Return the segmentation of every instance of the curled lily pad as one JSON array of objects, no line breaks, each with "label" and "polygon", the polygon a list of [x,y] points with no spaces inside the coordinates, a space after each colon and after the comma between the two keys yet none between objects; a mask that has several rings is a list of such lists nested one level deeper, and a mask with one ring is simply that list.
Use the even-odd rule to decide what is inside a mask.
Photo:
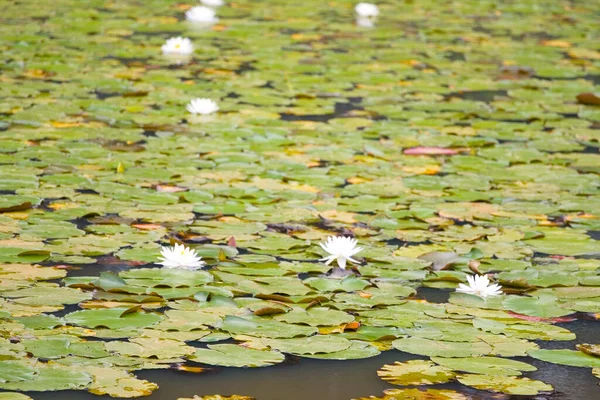
[{"label": "curled lily pad", "polygon": [[600,357],[600,345],[598,344],[579,344],[576,346],[578,350],[585,353],[586,354],[598,357]]}]

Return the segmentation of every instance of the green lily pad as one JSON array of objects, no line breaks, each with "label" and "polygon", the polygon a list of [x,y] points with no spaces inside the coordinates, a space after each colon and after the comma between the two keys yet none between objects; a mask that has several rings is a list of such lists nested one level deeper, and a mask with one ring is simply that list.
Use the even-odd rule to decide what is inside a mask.
[{"label": "green lily pad", "polygon": [[479,356],[488,354],[492,351],[492,347],[485,343],[480,341],[476,342],[450,342],[434,340],[416,337],[395,339],[392,343],[393,347],[399,350],[414,354],[429,356],[450,357],[460,357]]},{"label": "green lily pad", "polygon": [[494,357],[478,357],[454,358],[432,357],[432,361],[443,366],[454,370],[473,373],[489,375],[496,375],[517,376],[521,375],[522,371],[534,371],[538,369],[533,366],[523,362],[509,359]]},{"label": "green lily pad", "polygon": [[303,357],[316,359],[339,360],[350,360],[374,357],[382,353],[375,347],[368,343],[359,341],[351,341],[350,347],[341,351],[325,353],[307,354],[302,354]]},{"label": "green lily pad", "polygon": [[354,317],[344,312],[323,307],[314,307],[307,310],[300,308],[295,308],[286,314],[275,316],[274,319],[289,323],[304,324],[311,326],[315,326],[338,325],[354,321]]},{"label": "green lily pad", "polygon": [[7,390],[32,391],[45,391],[68,390],[82,389],[87,387],[92,381],[91,377],[88,373],[54,365],[56,366],[36,366],[37,372],[33,379],[14,382],[0,382],[0,388]]},{"label": "green lily pad", "polygon": [[468,400],[467,396],[455,391],[451,390],[427,389],[386,389],[382,397],[376,397],[374,396],[357,398],[356,400],[434,400]]},{"label": "green lily pad", "polygon": [[38,371],[33,367],[25,364],[19,361],[0,361],[0,383],[13,382],[17,382],[30,380],[34,378]]},{"label": "green lily pad", "polygon": [[280,339],[262,339],[261,342],[265,345],[273,349],[283,352],[298,355],[313,355],[319,353],[334,353],[349,349],[352,343],[346,339],[334,336],[318,335],[304,338]]},{"label": "green lily pad", "polygon": [[539,349],[535,350],[529,351],[529,355],[534,358],[544,361],[562,365],[566,365],[578,367],[589,367],[600,368],[600,358],[578,351],[563,349],[550,350],[548,349]]},{"label": "green lily pad", "polygon": [[222,323],[216,325],[223,330],[235,335],[241,334],[269,338],[292,338],[298,336],[308,336],[317,333],[317,329],[312,327],[290,324],[258,317],[251,317],[243,318],[231,316],[226,316]]},{"label": "green lily pad", "polygon": [[502,302],[503,306],[512,311],[526,315],[547,318],[558,317],[568,315],[572,313],[572,311],[558,306],[556,305],[557,301],[556,297],[549,294],[541,294],[537,297],[529,297],[509,296]]},{"label": "green lily pad", "polygon": [[12,392],[4,392],[0,393],[0,400],[32,400],[32,398],[26,395],[20,393]]},{"label": "green lily pad", "polygon": [[114,308],[112,309],[101,309],[77,311],[66,315],[65,320],[67,323],[92,328],[105,327],[110,329],[131,328],[138,328],[147,327],[155,324],[162,319],[159,315],[152,313],[148,313],[135,311],[125,308]]}]

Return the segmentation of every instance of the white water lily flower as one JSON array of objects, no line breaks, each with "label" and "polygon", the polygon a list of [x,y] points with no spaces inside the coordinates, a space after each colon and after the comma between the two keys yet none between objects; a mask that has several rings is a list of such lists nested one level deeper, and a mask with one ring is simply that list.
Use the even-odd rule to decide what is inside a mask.
[{"label": "white water lily flower", "polygon": [[224,1],[222,0],[200,0],[200,4],[201,3],[206,6],[213,7],[219,7],[224,5]]},{"label": "white water lily flower", "polygon": [[378,7],[374,4],[361,2],[362,3],[358,3],[355,7],[355,10],[356,14],[360,17],[367,18],[373,18],[378,16],[380,12]]},{"label": "white water lily flower", "polygon": [[169,38],[161,47],[163,54],[178,55],[188,55],[193,53],[194,49],[193,45],[190,39],[181,37]]},{"label": "white water lily flower", "polygon": [[201,261],[201,257],[197,255],[196,251],[189,248],[184,245],[176,244],[174,247],[162,247],[161,254],[160,263],[164,268],[171,269],[175,269],[196,270],[201,268],[205,265],[205,261]]},{"label": "white water lily flower", "polygon": [[196,6],[188,10],[185,14],[187,20],[192,22],[199,23],[214,23],[218,21],[218,19],[216,16],[216,12],[211,8],[203,6]]},{"label": "white water lily flower", "polygon": [[466,275],[469,285],[459,284],[459,288],[455,290],[458,292],[470,294],[478,296],[484,298],[488,296],[493,296],[503,294],[501,290],[501,286],[497,284],[490,284],[490,281],[486,275],[473,275],[475,276]]},{"label": "white water lily flower", "polygon": [[357,17],[356,20],[356,24],[361,27],[371,28],[375,26],[373,19],[365,17]]},{"label": "white water lily flower", "polygon": [[190,113],[195,114],[207,115],[218,111],[219,107],[217,103],[211,99],[205,98],[195,98],[197,99],[192,99],[186,108]]},{"label": "white water lily flower", "polygon": [[325,261],[327,266],[336,259],[338,265],[341,269],[345,269],[347,261],[357,264],[359,264],[359,262],[351,257],[364,249],[361,247],[356,247],[357,243],[357,240],[350,237],[331,237],[330,235],[325,243],[319,243],[322,248],[330,255],[320,260]]}]

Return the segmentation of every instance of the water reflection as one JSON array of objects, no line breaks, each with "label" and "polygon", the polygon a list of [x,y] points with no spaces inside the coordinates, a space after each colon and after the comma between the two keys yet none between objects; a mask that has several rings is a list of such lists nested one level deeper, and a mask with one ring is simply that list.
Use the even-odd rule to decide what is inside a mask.
[{"label": "water reflection", "polygon": [[375,22],[374,19],[365,17],[356,17],[356,24],[359,26],[364,27],[371,28],[375,26]]}]

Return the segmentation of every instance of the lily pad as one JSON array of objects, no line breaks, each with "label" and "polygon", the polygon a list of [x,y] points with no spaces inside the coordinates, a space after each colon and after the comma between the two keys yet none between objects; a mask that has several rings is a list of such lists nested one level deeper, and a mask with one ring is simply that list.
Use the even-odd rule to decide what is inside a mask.
[{"label": "lily pad", "polygon": [[350,360],[374,357],[381,353],[376,347],[368,343],[359,341],[351,341],[350,347],[341,351],[325,353],[307,354],[302,354],[303,357],[316,359],[339,360]]},{"label": "lily pad", "polygon": [[298,355],[313,355],[319,353],[336,353],[350,348],[352,343],[346,339],[339,337],[328,335],[318,335],[305,338],[281,339],[262,339],[261,342],[265,345],[273,349],[283,352]]},{"label": "lily pad", "polygon": [[527,363],[509,359],[494,357],[478,357],[456,358],[452,358],[432,357],[432,361],[443,366],[454,370],[473,373],[489,375],[495,375],[518,376],[522,374],[522,371],[535,371],[538,369]]},{"label": "lily pad", "polygon": [[539,349],[535,350],[529,351],[529,355],[534,358],[544,361],[562,365],[567,365],[577,367],[589,367],[600,368],[600,358],[578,351],[563,349],[550,350],[548,349]]},{"label": "lily pad", "polygon": [[7,390],[32,391],[46,391],[69,390],[82,389],[87,387],[92,381],[91,376],[83,371],[79,371],[68,368],[57,366],[44,366],[36,365],[37,373],[32,379],[14,382],[0,382],[0,388]]},{"label": "lily pad", "polygon": [[66,315],[65,320],[67,323],[92,328],[96,328],[103,327],[111,329],[130,328],[141,328],[153,325],[160,321],[162,317],[156,314],[152,313],[141,312],[125,308],[114,308],[112,309],[102,309],[77,311]]},{"label": "lily pad", "polygon": [[403,386],[410,385],[439,384],[448,382],[454,379],[455,375],[451,369],[436,365],[432,361],[418,360],[411,360],[403,363],[397,362],[392,365],[384,365],[377,373],[382,379],[390,383]]},{"label": "lily pad", "polygon": [[195,354],[188,358],[196,362],[206,364],[231,367],[261,367],[268,366],[284,362],[285,356],[277,351],[273,351],[257,350],[243,347],[239,345],[229,344],[217,344],[215,345],[208,345],[208,349],[197,349]]},{"label": "lily pad", "polygon": [[222,323],[216,324],[219,328],[232,334],[241,334],[269,338],[292,338],[298,336],[308,336],[317,333],[317,329],[312,327],[290,324],[267,319],[268,318],[252,317],[243,318],[232,316],[227,316]]},{"label": "lily pad", "polygon": [[307,310],[300,308],[295,308],[291,311],[285,314],[274,317],[276,320],[289,323],[304,324],[311,326],[339,325],[345,323],[353,322],[354,317],[344,312],[323,307],[314,307]]},{"label": "lily pad", "polygon": [[393,347],[399,350],[414,354],[429,356],[450,357],[460,357],[479,356],[488,354],[492,351],[492,347],[485,343],[480,341],[476,342],[448,342],[415,337],[395,339],[392,343]]},{"label": "lily pad", "polygon": [[512,376],[493,376],[468,374],[466,375],[459,375],[457,378],[459,382],[465,385],[473,387],[477,389],[514,395],[528,395],[532,396],[537,395],[541,392],[552,392],[553,387],[540,381]]}]

